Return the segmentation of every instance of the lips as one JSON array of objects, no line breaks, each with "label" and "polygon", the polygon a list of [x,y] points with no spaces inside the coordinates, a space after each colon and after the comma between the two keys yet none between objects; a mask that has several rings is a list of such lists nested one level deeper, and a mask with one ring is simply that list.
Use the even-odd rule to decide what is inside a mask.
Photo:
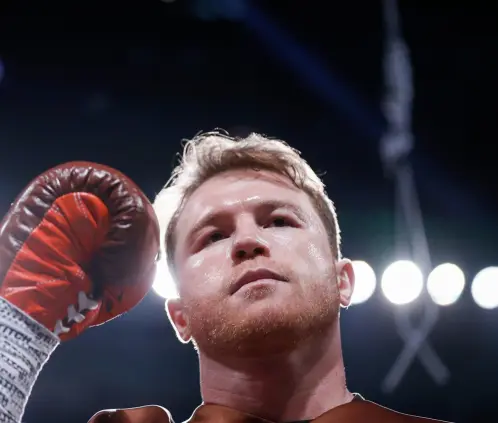
[{"label": "lips", "polygon": [[231,294],[233,294],[246,285],[252,282],[265,279],[272,279],[284,282],[289,281],[284,277],[268,269],[262,268],[247,271],[241,276],[233,286],[231,290]]}]

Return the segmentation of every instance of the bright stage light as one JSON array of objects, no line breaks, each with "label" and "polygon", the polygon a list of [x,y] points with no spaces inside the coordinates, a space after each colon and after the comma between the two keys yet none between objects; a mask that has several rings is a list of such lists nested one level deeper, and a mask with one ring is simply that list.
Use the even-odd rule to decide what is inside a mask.
[{"label": "bright stage light", "polygon": [[363,261],[352,261],[355,277],[355,285],[351,301],[351,304],[359,304],[364,302],[368,300],[372,295],[375,289],[376,283],[376,277],[375,273],[372,268],[369,264]]},{"label": "bright stage light", "polygon": [[429,294],[434,302],[439,305],[444,306],[452,304],[458,300],[462,293],[465,285],[465,276],[461,269],[455,265],[450,263],[446,263],[440,265],[433,269],[428,278],[427,287]]},{"label": "bright stage light", "polygon": [[381,288],[386,298],[392,303],[398,305],[402,305],[407,304],[415,300],[420,294],[423,288],[423,277],[422,273],[416,264],[411,261],[405,260],[401,260],[393,263],[384,271],[381,282]]},{"label": "bright stage light", "polygon": [[471,293],[476,304],[485,309],[492,309],[498,307],[498,267],[487,267],[479,272],[474,279],[471,288]]},{"label": "bright stage light", "polygon": [[165,260],[160,260],[157,264],[157,268],[153,286],[154,291],[159,295],[165,299],[176,298],[178,297],[177,289],[172,276],[169,271],[167,264]]}]

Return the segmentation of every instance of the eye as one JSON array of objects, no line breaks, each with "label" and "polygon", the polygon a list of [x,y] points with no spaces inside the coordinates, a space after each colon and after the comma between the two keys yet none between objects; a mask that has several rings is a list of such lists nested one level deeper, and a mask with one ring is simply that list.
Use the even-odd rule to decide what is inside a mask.
[{"label": "eye", "polygon": [[285,217],[280,217],[282,216],[278,217],[272,218],[271,222],[269,226],[275,227],[279,227],[294,226],[292,221],[289,219]]},{"label": "eye", "polygon": [[204,243],[206,245],[217,242],[225,238],[225,236],[219,231],[215,231],[217,232],[213,232],[210,234],[205,238]]}]

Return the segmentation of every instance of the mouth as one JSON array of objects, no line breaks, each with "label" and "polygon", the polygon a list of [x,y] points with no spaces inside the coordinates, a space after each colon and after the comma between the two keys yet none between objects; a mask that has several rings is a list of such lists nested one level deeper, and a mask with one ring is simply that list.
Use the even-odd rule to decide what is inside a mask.
[{"label": "mouth", "polygon": [[237,281],[233,286],[230,293],[231,295],[235,293],[239,290],[244,286],[253,282],[266,279],[271,279],[284,282],[288,282],[288,279],[279,274],[272,271],[268,269],[262,268],[246,271]]}]

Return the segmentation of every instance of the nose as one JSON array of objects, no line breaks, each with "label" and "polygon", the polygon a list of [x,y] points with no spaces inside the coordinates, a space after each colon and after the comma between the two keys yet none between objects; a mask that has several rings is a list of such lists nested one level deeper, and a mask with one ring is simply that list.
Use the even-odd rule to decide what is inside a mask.
[{"label": "nose", "polygon": [[269,256],[269,250],[267,245],[261,239],[256,236],[246,236],[243,238],[239,239],[234,242],[232,250],[232,260],[237,261],[254,258],[260,256]]},{"label": "nose", "polygon": [[232,259],[235,261],[241,261],[254,258],[260,256],[269,257],[270,251],[267,242],[262,238],[256,225],[248,225],[246,224],[243,230],[235,239],[232,246]]}]

